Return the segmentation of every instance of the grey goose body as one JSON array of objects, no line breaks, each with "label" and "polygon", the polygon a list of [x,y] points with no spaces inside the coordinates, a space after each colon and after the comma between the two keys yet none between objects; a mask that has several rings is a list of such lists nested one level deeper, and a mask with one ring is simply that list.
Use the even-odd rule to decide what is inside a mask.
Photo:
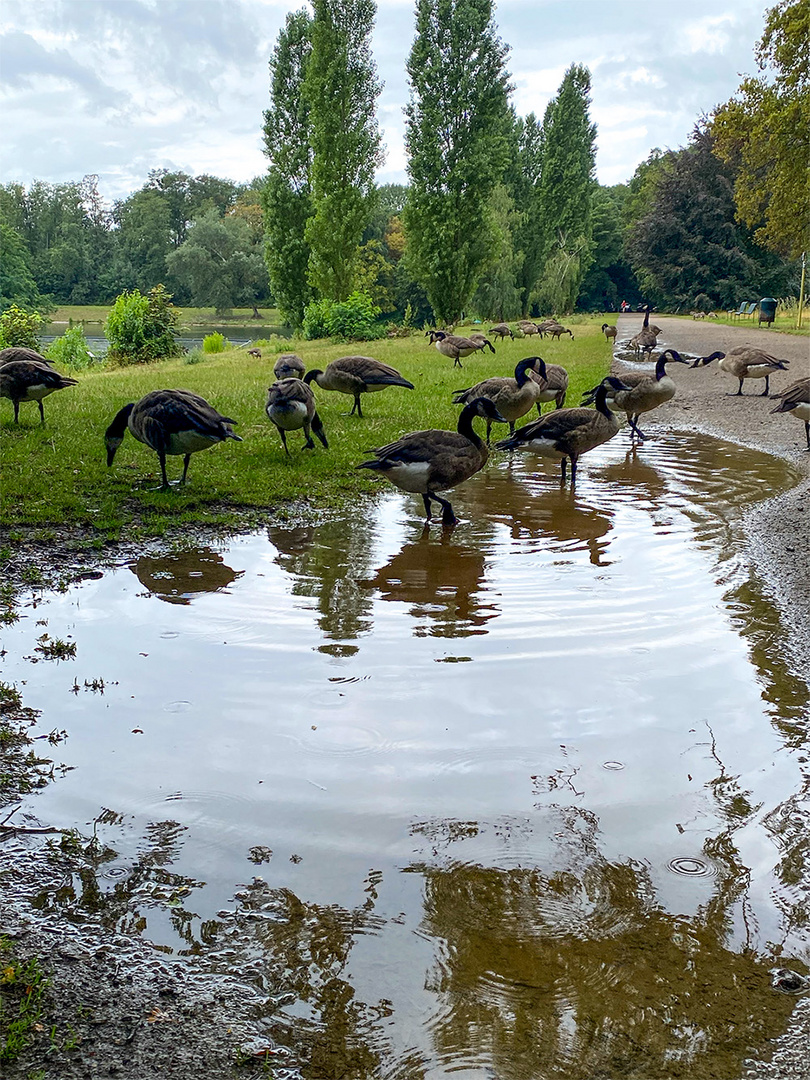
[{"label": "grey goose body", "polygon": [[298,378],[291,377],[277,381],[268,387],[265,409],[267,416],[279,432],[285,452],[289,455],[286,437],[286,431],[303,430],[305,438],[304,448],[313,449],[315,445],[311,435],[313,431],[326,449],[328,442],[315,406],[315,398],[310,386]]},{"label": "grey goose body", "polygon": [[304,380],[308,385],[314,380],[320,388],[349,395],[355,399],[350,415],[356,414],[362,419],[361,395],[384,390],[392,386],[399,386],[414,390],[413,384],[404,378],[397,369],[371,357],[363,356],[346,356],[329,363],[325,370],[313,369],[306,373]]}]

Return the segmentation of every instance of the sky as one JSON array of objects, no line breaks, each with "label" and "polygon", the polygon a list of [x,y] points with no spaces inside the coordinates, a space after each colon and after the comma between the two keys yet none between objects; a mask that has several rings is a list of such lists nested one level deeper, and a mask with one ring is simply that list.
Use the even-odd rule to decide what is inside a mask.
[{"label": "sky", "polygon": [[[0,4],[0,104],[3,120],[0,182],[78,181],[86,174],[98,174],[100,192],[107,201],[123,198],[142,186],[152,168],[209,174],[244,183],[265,172],[268,163],[262,152],[262,115],[269,102],[268,60],[287,13],[305,4],[270,0],[5,0]],[[755,74],[754,47],[762,32],[765,2],[756,0],[504,0],[494,9],[499,35],[510,48],[509,61],[517,113],[542,115],[570,63],[587,64],[592,76],[591,119],[598,124],[597,179],[605,185],[626,182],[653,147],[674,149],[685,144],[697,119],[734,94],[743,74]],[[386,161],[377,174],[379,182],[407,182],[403,109],[409,94],[405,64],[415,34],[413,0],[379,0],[372,48],[384,87],[378,103],[378,118],[386,148]]]}]

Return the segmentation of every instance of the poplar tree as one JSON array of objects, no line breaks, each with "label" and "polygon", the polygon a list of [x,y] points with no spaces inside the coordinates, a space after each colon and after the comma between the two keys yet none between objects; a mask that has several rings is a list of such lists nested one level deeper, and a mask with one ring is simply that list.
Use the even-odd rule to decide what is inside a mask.
[{"label": "poplar tree", "polygon": [[589,119],[590,89],[590,73],[586,66],[572,65],[566,72],[557,95],[548,105],[544,118],[541,145],[541,172],[539,188],[539,212],[543,225],[545,262],[540,291],[542,301],[554,311],[571,310],[579,293],[580,285],[592,261],[592,207],[595,184],[595,149],[596,127]]},{"label": "poplar tree", "polygon": [[309,108],[303,94],[304,76],[311,51],[310,36],[310,18],[305,9],[288,14],[269,63],[271,78],[271,106],[264,114],[264,134],[265,152],[270,160],[268,177],[262,197],[265,220],[265,258],[274,298],[283,320],[296,327],[301,327],[305,308],[314,296],[307,277],[310,250],[305,234],[306,224],[312,213],[311,179],[312,155],[310,136]]},{"label": "poplar tree", "polygon": [[313,215],[307,223],[305,235],[310,248],[308,278],[321,296],[342,301],[354,290],[362,235],[373,209],[375,169],[382,162],[381,140],[375,114],[376,101],[382,89],[369,46],[377,6],[373,0],[313,0],[314,15],[311,26],[312,49],[304,80],[304,96],[309,108],[309,129],[313,154],[311,175]]},{"label": "poplar tree", "polygon": [[412,274],[425,289],[438,322],[451,323],[458,320],[475,291],[495,234],[490,197],[503,178],[508,153],[510,120],[508,108],[509,79],[505,64],[508,48],[496,35],[491,0],[416,0],[416,36],[407,64],[411,94],[406,110],[406,140],[410,186],[404,216],[408,240],[406,258]]}]

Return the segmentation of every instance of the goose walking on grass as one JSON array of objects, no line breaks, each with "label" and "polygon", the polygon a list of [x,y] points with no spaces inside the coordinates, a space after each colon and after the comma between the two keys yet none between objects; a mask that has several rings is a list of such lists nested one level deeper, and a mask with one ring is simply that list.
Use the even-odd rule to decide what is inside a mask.
[{"label": "goose walking on grass", "polygon": [[0,397],[7,397],[13,402],[15,424],[19,423],[19,407],[22,402],[37,401],[41,419],[41,425],[45,425],[43,399],[55,392],[77,384],[77,380],[61,375],[45,363],[29,360],[20,359],[5,363],[0,369]]},{"label": "goose walking on grass", "polygon": [[230,429],[237,421],[221,415],[203,398],[188,390],[154,390],[135,403],[130,403],[120,409],[106,431],[107,465],[111,466],[127,430],[139,441],[154,450],[159,458],[162,480],[161,491],[169,490],[166,468],[166,455],[183,456],[184,462],[181,485],[185,483],[191,454],[211,447],[228,439],[243,440]]},{"label": "goose walking on grass", "polygon": [[454,360],[454,366],[462,366],[461,359],[470,355],[475,352],[482,351],[488,347],[493,354],[496,350],[483,334],[477,334],[470,337],[465,337],[449,334],[444,331],[429,331],[427,335],[430,341],[441,354]]},{"label": "goose walking on grass", "polygon": [[285,452],[289,455],[286,437],[286,431],[303,429],[306,449],[314,449],[315,445],[310,434],[314,432],[325,448],[329,447],[322,423],[315,407],[315,399],[311,388],[299,378],[291,377],[277,381],[268,387],[265,410],[269,419],[278,429]]},{"label": "goose walking on grass", "polygon": [[393,443],[373,450],[374,458],[357,466],[358,469],[368,469],[380,473],[401,490],[422,495],[427,521],[431,520],[431,500],[442,506],[442,524],[449,527],[458,523],[449,501],[440,497],[437,492],[453,489],[482,469],[488,458],[488,451],[485,443],[475,432],[472,425],[473,418],[479,416],[499,422],[506,422],[489,398],[482,397],[469,402],[460,413],[456,432],[439,429],[429,429],[408,434]]},{"label": "goose walking on grass", "polygon": [[[466,389],[454,391],[453,403],[465,405],[479,398],[486,398],[493,402],[498,412],[510,426],[510,433],[514,432],[516,420],[527,414],[537,400],[541,391],[539,383],[532,379],[529,373],[538,358],[531,357],[520,361],[516,366],[514,377],[492,377]],[[489,446],[493,419],[487,416],[486,425],[486,442]]]},{"label": "goose walking on grass", "polygon": [[617,333],[617,327],[611,324],[603,323],[601,329],[607,341],[615,344]]},{"label": "goose walking on grass", "polygon": [[508,438],[495,444],[498,449],[535,453],[561,462],[561,483],[566,484],[566,461],[571,461],[571,485],[576,483],[577,464],[579,457],[612,438],[620,429],[620,422],[616,414],[610,410],[606,403],[607,393],[630,389],[616,377],[607,376],[595,390],[595,410],[582,407],[556,410],[521,428]]},{"label": "goose walking on grass", "polygon": [[718,366],[720,370],[735,377],[740,381],[737,393],[731,396],[741,396],[745,379],[765,378],[765,388],[760,396],[769,396],[769,378],[775,371],[788,369],[789,361],[778,359],[760,349],[749,346],[739,346],[726,353],[717,351],[706,357],[701,357],[693,362],[692,367],[707,366],[717,359],[719,360]]},{"label": "goose walking on grass", "polygon": [[513,332],[507,324],[503,323],[500,323],[490,329],[489,333],[496,336],[503,341],[507,336],[511,339],[515,338]]},{"label": "goose walking on grass", "polygon": [[[672,399],[676,392],[676,385],[666,371],[666,363],[671,362],[689,364],[675,350],[667,349],[662,352],[658,358],[654,372],[622,372],[621,379],[628,389],[607,394],[607,404],[613,411],[625,413],[630,427],[631,441],[637,436],[642,441],[647,437],[638,426],[638,419],[641,414],[652,410]],[[590,404],[594,402],[598,386],[583,395],[583,404]]]},{"label": "goose walking on grass", "polygon": [[399,386],[414,390],[413,384],[404,378],[396,369],[373,358],[365,356],[347,356],[330,362],[324,371],[313,369],[306,373],[303,380],[308,384],[314,380],[321,389],[334,391],[353,396],[354,404],[349,415],[356,413],[361,419],[363,415],[360,400],[361,394],[381,391],[391,386]]},{"label": "goose walking on grass", "polygon": [[305,365],[302,359],[296,354],[292,353],[280,354],[274,366],[274,375],[277,380],[293,377],[303,379],[305,371]]},{"label": "goose walking on grass", "polygon": [[775,413],[789,413],[798,419],[804,421],[807,445],[807,450],[810,451],[810,378],[804,378],[797,381],[773,396],[781,399],[780,403],[770,412]]}]

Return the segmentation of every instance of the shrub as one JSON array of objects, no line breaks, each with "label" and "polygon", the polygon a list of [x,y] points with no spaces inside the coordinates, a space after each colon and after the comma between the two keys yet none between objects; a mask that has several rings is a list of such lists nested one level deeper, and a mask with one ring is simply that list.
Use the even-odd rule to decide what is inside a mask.
[{"label": "shrub", "polygon": [[139,290],[126,291],[118,296],[105,323],[105,333],[110,344],[109,357],[125,364],[143,363],[179,355],[182,351],[174,336],[178,333],[179,314],[171,302],[171,296],[163,285],[157,285],[144,297]]},{"label": "shrub", "polygon": [[193,365],[201,362],[206,359],[206,355],[201,348],[195,347],[187,352],[183,358],[184,364]]},{"label": "shrub", "polygon": [[328,337],[333,337],[345,340],[372,340],[385,336],[386,329],[376,321],[380,311],[369,295],[361,292],[354,292],[345,301],[336,301],[325,299],[314,301],[307,306],[304,316],[303,325],[305,336],[310,339]]},{"label": "shrub", "polygon": [[220,332],[215,332],[205,336],[202,343],[202,348],[205,353],[209,354],[218,353],[224,351],[226,347],[226,339]]},{"label": "shrub", "polygon": [[0,349],[12,346],[31,348],[35,350],[39,349],[38,333],[41,323],[41,316],[36,312],[27,312],[19,308],[16,304],[12,304],[0,316]]},{"label": "shrub", "polygon": [[63,365],[67,365],[73,368],[87,368],[94,362],[94,358],[89,352],[82,324],[78,324],[69,327],[62,336],[56,339],[48,348],[45,355],[49,359]]}]

